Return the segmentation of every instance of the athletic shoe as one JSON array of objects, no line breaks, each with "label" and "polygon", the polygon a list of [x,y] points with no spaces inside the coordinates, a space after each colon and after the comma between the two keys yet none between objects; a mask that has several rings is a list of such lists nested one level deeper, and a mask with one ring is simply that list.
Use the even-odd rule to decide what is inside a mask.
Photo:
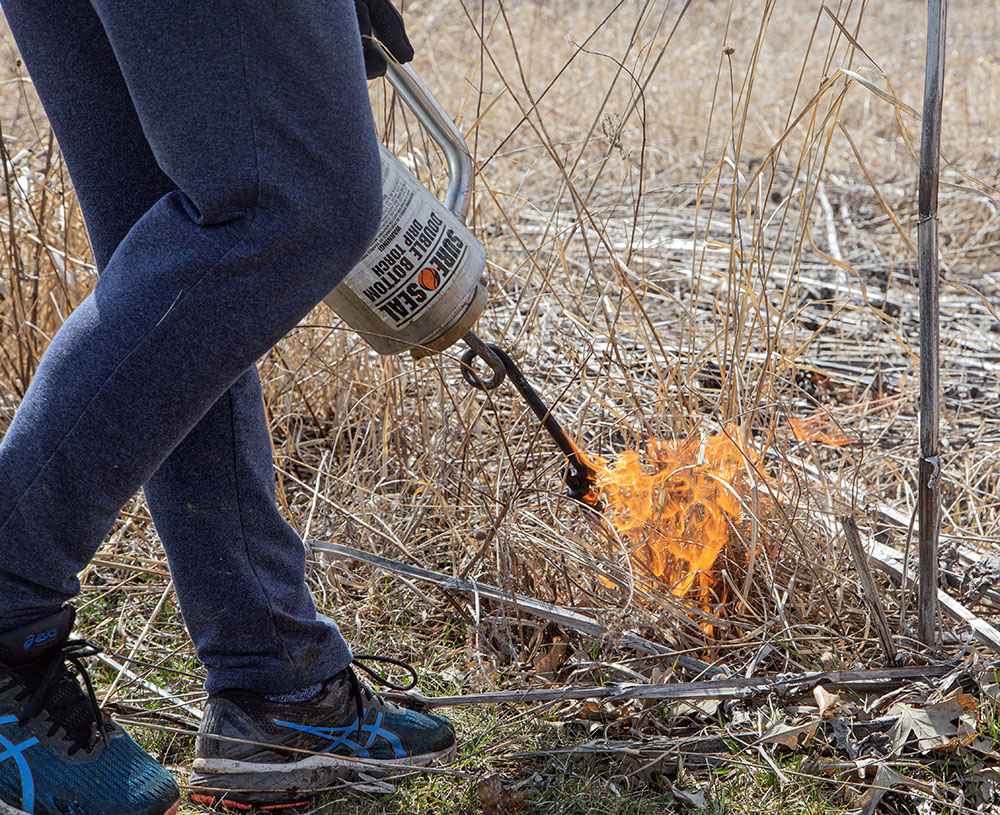
[{"label": "athletic shoe", "polygon": [[[178,808],[179,790],[171,775],[129,737],[122,728],[101,712],[81,658],[95,654],[100,650],[86,641],[68,639],[75,617],[74,608],[66,606],[58,613],[0,635],[0,813],[7,815],[173,815]],[[86,693],[78,681],[83,677]]]},{"label": "athletic shoe", "polygon": [[341,782],[364,776],[377,776],[450,758],[455,750],[455,733],[448,719],[403,708],[381,698],[360,682],[351,666],[327,681],[317,696],[302,702],[276,702],[245,691],[226,690],[209,697],[197,742],[190,796],[194,801],[240,809],[289,807],[306,804],[315,795]]}]

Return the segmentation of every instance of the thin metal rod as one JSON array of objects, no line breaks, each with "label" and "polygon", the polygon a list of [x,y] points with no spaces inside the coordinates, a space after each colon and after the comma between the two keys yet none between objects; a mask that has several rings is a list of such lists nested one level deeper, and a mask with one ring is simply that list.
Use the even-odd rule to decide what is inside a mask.
[{"label": "thin metal rod", "polygon": [[940,487],[939,428],[940,400],[939,361],[939,303],[938,218],[937,214],[941,125],[945,52],[947,0],[928,0],[926,60],[918,193],[918,243],[920,330],[920,456],[918,468],[918,555],[919,559],[918,638],[926,645],[933,645],[936,640],[938,573],[937,551],[940,521]]},{"label": "thin metal rod", "polygon": [[[594,637],[610,637],[613,633],[595,618],[569,609],[473,580],[449,575],[376,555],[343,544],[313,539],[306,544],[310,552],[321,551],[349,560],[358,560],[375,566],[387,572],[431,583],[447,591],[456,591],[509,604],[523,612]],[[625,646],[639,653],[665,657],[679,666],[702,677],[710,672],[729,675],[729,669],[722,665],[710,664],[688,654],[675,651],[661,644],[645,638],[633,631],[618,629],[613,636]]]},{"label": "thin metal rod", "polygon": [[918,680],[941,677],[955,671],[955,664],[945,664],[863,671],[843,671],[817,672],[769,677],[743,677],[665,684],[633,684],[617,683],[598,686],[566,685],[561,687],[503,691],[451,696],[429,697],[413,692],[405,696],[428,708],[462,705],[560,701],[568,699],[610,699],[616,701],[628,699],[683,700],[759,700],[771,694],[787,699],[807,694],[819,686],[856,693],[872,692],[881,693],[890,688],[899,687]]},{"label": "thin metal rod", "polygon": [[[501,362],[507,378],[518,391],[525,402],[567,458],[569,465],[565,478],[570,497],[581,499],[590,493],[596,481],[597,475],[576,442],[568,435],[550,408],[528,381],[522,371],[505,351],[492,343],[485,343],[470,331],[465,338],[470,347],[462,357],[462,375],[468,384],[481,390],[490,390],[498,386],[504,379],[495,368],[494,361]],[[472,368],[472,362],[476,356],[483,357],[495,372],[494,379],[484,382]]]},{"label": "thin metal rod", "polygon": [[463,370],[463,375],[468,381],[470,376],[474,376],[476,381],[475,387],[485,390],[493,390],[501,384],[506,377],[506,368],[498,356],[494,353],[489,344],[485,342],[472,331],[468,331],[463,338],[471,350],[493,370],[493,377],[488,380],[483,380],[469,368],[469,371]]}]

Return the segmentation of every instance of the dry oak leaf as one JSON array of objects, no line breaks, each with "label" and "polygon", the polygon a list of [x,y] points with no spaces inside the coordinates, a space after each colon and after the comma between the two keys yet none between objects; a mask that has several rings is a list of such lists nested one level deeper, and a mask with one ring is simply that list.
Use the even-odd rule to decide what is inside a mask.
[{"label": "dry oak leaf", "polygon": [[926,752],[933,749],[952,749],[958,746],[967,746],[977,739],[978,733],[978,703],[975,698],[957,689],[938,703],[919,708],[906,704],[895,704],[890,711],[890,715],[898,715],[899,719],[889,733],[892,755],[898,755],[912,735],[917,738],[919,752]]}]

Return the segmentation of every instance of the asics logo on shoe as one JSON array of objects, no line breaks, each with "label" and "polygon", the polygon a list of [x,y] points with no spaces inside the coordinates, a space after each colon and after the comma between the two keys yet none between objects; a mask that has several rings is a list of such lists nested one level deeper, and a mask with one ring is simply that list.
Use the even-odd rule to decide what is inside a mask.
[{"label": "asics logo on shoe", "polygon": [[33,646],[47,641],[55,637],[59,631],[56,627],[46,632],[37,634],[29,634],[24,643],[23,649],[27,650]]},{"label": "asics logo on shoe", "polygon": [[359,743],[361,739],[354,740],[358,735],[357,718],[349,725],[338,727],[316,727],[274,719],[272,719],[275,725],[304,732],[332,742],[320,752],[331,753],[342,747],[339,753],[352,755],[362,758],[370,758],[369,748],[373,746],[377,738],[381,737],[389,743],[398,759],[406,758],[407,753],[398,734],[381,727],[383,719],[383,713],[379,711],[373,724],[362,724],[362,734],[368,733],[368,737],[363,744]]}]

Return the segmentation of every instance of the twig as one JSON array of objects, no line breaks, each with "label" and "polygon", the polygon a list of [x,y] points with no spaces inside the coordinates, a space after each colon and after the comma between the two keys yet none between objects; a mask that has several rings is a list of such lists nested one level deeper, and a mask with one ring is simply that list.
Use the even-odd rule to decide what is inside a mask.
[{"label": "twig", "polygon": [[[978,617],[963,605],[939,589],[936,600],[945,614],[954,620],[968,625],[976,639],[996,652],[1000,654],[1000,630]],[[903,580],[903,569],[898,560],[898,554],[893,550],[874,541],[869,556],[875,566],[898,581]],[[913,579],[912,573],[908,579]]]},{"label": "twig", "polygon": [[942,664],[866,671],[839,671],[817,672],[748,679],[739,677],[674,684],[617,684],[583,687],[571,685],[563,687],[436,697],[428,697],[411,692],[401,695],[427,707],[443,707],[460,705],[535,702],[550,702],[566,700],[599,699],[622,701],[631,699],[682,700],[735,700],[755,698],[772,694],[785,698],[801,696],[820,685],[838,691],[851,691],[858,693],[887,691],[913,681],[945,676],[954,671],[955,665]]},{"label": "twig", "polygon": [[[522,595],[509,592],[474,580],[459,578],[375,555],[355,548],[327,541],[311,540],[307,544],[312,550],[326,552],[345,558],[359,560],[381,568],[389,572],[427,581],[445,589],[459,591],[509,603],[521,610],[550,621],[596,637],[609,636],[609,630],[595,619],[556,605]],[[620,637],[621,643],[641,653],[671,657],[678,666],[702,676],[710,671],[729,672],[720,666],[715,666],[686,654],[679,653],[633,632],[623,632]]]},{"label": "twig", "polygon": [[171,702],[188,713],[199,721],[203,718],[203,713],[198,707],[179,701],[179,697],[162,688],[156,684],[145,679],[121,663],[104,653],[97,653],[96,658],[105,663],[108,667],[117,672],[118,676],[125,676],[150,692],[163,699]]},{"label": "twig", "polygon": [[840,519],[851,554],[858,572],[863,591],[863,596],[871,614],[871,619],[886,655],[888,666],[896,664],[897,655],[890,628],[879,594],[868,565],[866,554],[862,545],[858,528],[853,516],[845,515]]}]

